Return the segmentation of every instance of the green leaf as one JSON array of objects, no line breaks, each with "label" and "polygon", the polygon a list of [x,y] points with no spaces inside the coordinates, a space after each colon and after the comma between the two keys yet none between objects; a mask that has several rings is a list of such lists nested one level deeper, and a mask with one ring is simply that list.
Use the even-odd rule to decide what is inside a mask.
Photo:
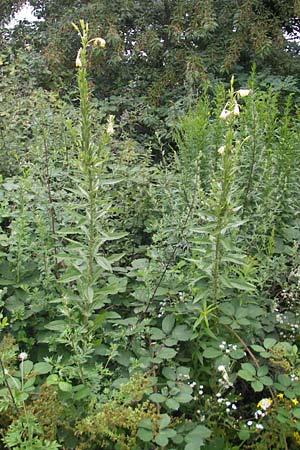
[{"label": "green leaf", "polygon": [[171,398],[167,400],[166,401],[165,403],[168,408],[173,411],[174,410],[178,410],[180,406],[179,402],[172,398]]},{"label": "green leaf", "polygon": [[176,339],[179,341],[187,341],[191,339],[193,335],[193,331],[186,325],[177,325],[173,330],[172,334],[172,338]]},{"label": "green leaf", "polygon": [[180,392],[177,396],[176,394],[175,400],[179,402],[180,403],[188,403],[192,401],[193,400],[193,396],[185,392]]},{"label": "green leaf", "polygon": [[72,384],[67,382],[59,382],[58,385],[59,389],[64,392],[71,392],[72,390]]},{"label": "green leaf", "polygon": [[176,374],[175,369],[174,369],[171,367],[165,367],[162,369],[162,373],[165,378],[169,380],[175,381],[176,379]]},{"label": "green leaf", "polygon": [[45,328],[50,330],[53,331],[57,331],[62,332],[66,329],[67,325],[67,322],[63,320],[56,320],[44,325]]},{"label": "green leaf", "polygon": [[261,392],[263,390],[264,386],[260,381],[256,380],[252,382],[251,381],[251,385],[254,391],[257,392]]},{"label": "green leaf", "polygon": [[159,352],[157,355],[160,359],[171,359],[175,357],[177,353],[176,350],[175,350],[172,348],[163,347]]},{"label": "green leaf", "polygon": [[171,332],[174,327],[175,323],[175,319],[174,315],[169,314],[163,319],[162,324],[162,329],[165,334],[167,334],[171,333]]},{"label": "green leaf", "polygon": [[160,433],[155,437],[155,441],[159,446],[164,447],[168,444],[169,440],[167,436],[165,434],[161,433]]},{"label": "green leaf", "polygon": [[282,374],[278,375],[278,381],[281,385],[285,387],[289,387],[291,384],[291,380],[289,376],[285,374]]},{"label": "green leaf", "polygon": [[220,312],[221,311],[228,316],[233,316],[235,312],[235,308],[234,307],[231,303],[227,302],[224,303],[222,303],[219,307]]},{"label": "green leaf", "polygon": [[169,424],[171,420],[170,416],[167,414],[162,414],[161,413],[160,418],[158,421],[159,428],[162,429],[166,428]]},{"label": "green leaf", "polygon": [[248,370],[240,369],[238,372],[238,376],[239,376],[243,379],[247,381],[253,381],[255,378],[252,373],[251,374]]},{"label": "green leaf", "polygon": [[57,374],[52,374],[47,377],[47,384],[49,385],[53,385],[58,384],[59,378]]},{"label": "green leaf", "polygon": [[91,393],[91,389],[87,386],[83,385],[78,385],[80,386],[77,386],[72,390],[76,391],[74,395],[74,400],[79,401],[77,400],[82,400],[83,398],[87,398],[89,397]]},{"label": "green leaf", "polygon": [[241,430],[238,434],[240,440],[243,441],[244,441],[250,438],[251,434],[248,430],[244,429],[246,430]]},{"label": "green leaf", "polygon": [[298,419],[300,419],[300,408],[294,408],[292,411],[293,416],[297,418]]},{"label": "green leaf", "polygon": [[151,441],[153,437],[153,433],[147,429],[141,428],[139,428],[137,434],[138,438],[142,440],[144,442],[149,442]]},{"label": "green leaf", "polygon": [[151,327],[149,331],[152,340],[161,340],[165,338],[165,334],[160,329],[155,327]]},{"label": "green leaf", "polygon": [[263,376],[259,378],[259,381],[265,385],[266,386],[271,386],[273,385],[273,381],[271,377],[267,376]]},{"label": "green leaf", "polygon": [[209,359],[212,358],[216,358],[222,355],[223,354],[221,350],[213,348],[214,347],[209,347],[204,350],[203,355],[204,357]]},{"label": "green leaf", "polygon": [[259,352],[264,352],[265,350],[265,348],[259,345],[251,345],[251,347],[254,351]]},{"label": "green leaf", "polygon": [[138,428],[143,428],[148,430],[152,430],[153,425],[151,419],[149,418],[145,418],[140,421],[138,426],[140,427]]},{"label": "green leaf", "polygon": [[103,269],[107,271],[112,272],[112,267],[110,263],[105,257],[97,255],[95,258],[98,265],[103,268]]},{"label": "green leaf", "polygon": [[240,349],[238,349],[230,352],[230,356],[234,359],[240,359],[244,357],[244,350]]},{"label": "green leaf", "polygon": [[28,360],[26,360],[20,363],[20,372],[24,374],[23,375],[25,378],[32,370],[34,365],[32,361]]},{"label": "green leaf", "polygon": [[167,398],[164,396],[158,393],[154,393],[150,395],[149,398],[152,402],[157,403],[161,403],[165,401],[166,401]]},{"label": "green leaf", "polygon": [[270,348],[274,347],[277,342],[276,339],[272,338],[266,338],[264,341],[264,346],[266,349],[270,349]]},{"label": "green leaf", "polygon": [[40,374],[38,375],[49,373],[52,369],[52,365],[46,362],[40,362],[35,364],[33,369],[35,373]]},{"label": "green leaf", "polygon": [[243,370],[245,370],[249,372],[253,375],[256,375],[256,370],[254,366],[252,364],[248,363],[243,363],[241,366]]},{"label": "green leaf", "polygon": [[268,370],[268,366],[262,366],[258,368],[257,371],[257,376],[260,376],[258,377],[262,376],[267,375],[269,368]]}]

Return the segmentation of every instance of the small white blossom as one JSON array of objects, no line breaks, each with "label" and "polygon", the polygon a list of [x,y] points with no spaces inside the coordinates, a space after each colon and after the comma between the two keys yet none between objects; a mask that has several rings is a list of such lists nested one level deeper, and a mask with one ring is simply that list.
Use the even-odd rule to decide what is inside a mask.
[{"label": "small white blossom", "polygon": [[28,354],[25,352],[21,352],[18,356],[18,358],[22,361],[26,360],[28,358]]},{"label": "small white blossom", "polygon": [[82,67],[81,56],[82,48],[80,48],[77,54],[75,65],[76,67],[80,68]]},{"label": "small white blossom", "polygon": [[236,117],[237,116],[240,114],[239,106],[237,102],[236,101],[234,106],[233,113]]},{"label": "small white blossom", "polygon": [[261,430],[265,429],[264,428],[262,424],[256,424],[256,428]]},{"label": "small white blossom", "polygon": [[253,423],[250,419],[247,423],[248,426],[252,426]]},{"label": "small white blossom", "polygon": [[225,108],[224,108],[221,113],[219,117],[221,120],[225,120],[232,114],[231,111],[230,111]]},{"label": "small white blossom", "polygon": [[225,372],[226,371],[226,367],[223,365],[219,365],[217,369],[219,372]]},{"label": "small white blossom", "polygon": [[114,132],[114,115],[109,115],[109,117],[107,123],[107,128],[106,130],[107,134],[112,135]]},{"label": "small white blossom", "polygon": [[237,93],[240,97],[244,97],[248,96],[251,92],[251,90],[249,89],[241,89],[237,91]]}]

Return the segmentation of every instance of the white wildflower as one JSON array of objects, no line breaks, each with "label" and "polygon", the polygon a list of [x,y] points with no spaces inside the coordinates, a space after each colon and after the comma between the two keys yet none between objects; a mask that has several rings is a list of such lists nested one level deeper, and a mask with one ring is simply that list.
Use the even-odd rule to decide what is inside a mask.
[{"label": "white wildflower", "polygon": [[244,97],[248,96],[251,92],[251,90],[249,89],[241,89],[237,91],[237,93],[240,97]]},{"label": "white wildflower", "polygon": [[21,352],[18,356],[18,358],[22,361],[26,360],[28,358],[28,354],[25,352]]},{"label": "white wildflower", "polygon": [[82,67],[81,56],[82,48],[80,48],[77,54],[75,65],[76,67],[80,68]]},{"label": "white wildflower", "polygon": [[233,113],[236,117],[237,116],[240,114],[239,106],[237,102],[236,101],[234,106]]},{"label": "white wildflower", "polygon": [[114,132],[114,115],[109,115],[109,117],[107,123],[107,128],[106,130],[107,134],[112,135]]}]

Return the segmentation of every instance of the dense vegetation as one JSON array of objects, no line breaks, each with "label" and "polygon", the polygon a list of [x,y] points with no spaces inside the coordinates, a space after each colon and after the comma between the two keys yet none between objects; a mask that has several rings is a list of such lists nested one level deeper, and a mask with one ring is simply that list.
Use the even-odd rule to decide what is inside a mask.
[{"label": "dense vegetation", "polygon": [[[300,184],[299,111],[296,46],[287,48],[282,28],[291,34],[297,30],[296,2],[215,2],[207,0],[198,11],[199,2],[125,2],[67,1],[58,16],[58,1],[31,1],[46,20],[34,26],[23,24],[11,32],[2,32],[3,48],[0,55],[1,90],[0,117],[1,218],[0,249],[1,338],[0,345],[0,448],[7,450],[102,450],[177,450],[298,449],[300,444],[300,295]],[[225,68],[229,42],[241,43],[239,51]],[[265,28],[261,48],[248,36]],[[2,11],[3,19],[19,2],[10,1]],[[189,58],[204,55],[200,72]],[[239,14],[235,22],[237,29],[232,30],[232,14]],[[221,48],[219,57],[212,52]]]}]

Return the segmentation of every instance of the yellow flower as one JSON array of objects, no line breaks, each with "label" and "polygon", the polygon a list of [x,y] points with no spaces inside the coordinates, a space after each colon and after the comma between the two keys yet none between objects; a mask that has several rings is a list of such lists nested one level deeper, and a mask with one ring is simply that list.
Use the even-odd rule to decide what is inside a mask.
[{"label": "yellow flower", "polygon": [[277,397],[280,399],[283,399],[284,398],[284,394],[283,393],[279,393],[278,395],[277,393]]},{"label": "yellow flower", "polygon": [[291,402],[295,405],[297,405],[299,403],[297,399],[295,398],[290,400],[292,401]]},{"label": "yellow flower", "polygon": [[293,435],[298,445],[300,445],[300,436],[299,431],[298,433],[297,431],[293,433]]}]

